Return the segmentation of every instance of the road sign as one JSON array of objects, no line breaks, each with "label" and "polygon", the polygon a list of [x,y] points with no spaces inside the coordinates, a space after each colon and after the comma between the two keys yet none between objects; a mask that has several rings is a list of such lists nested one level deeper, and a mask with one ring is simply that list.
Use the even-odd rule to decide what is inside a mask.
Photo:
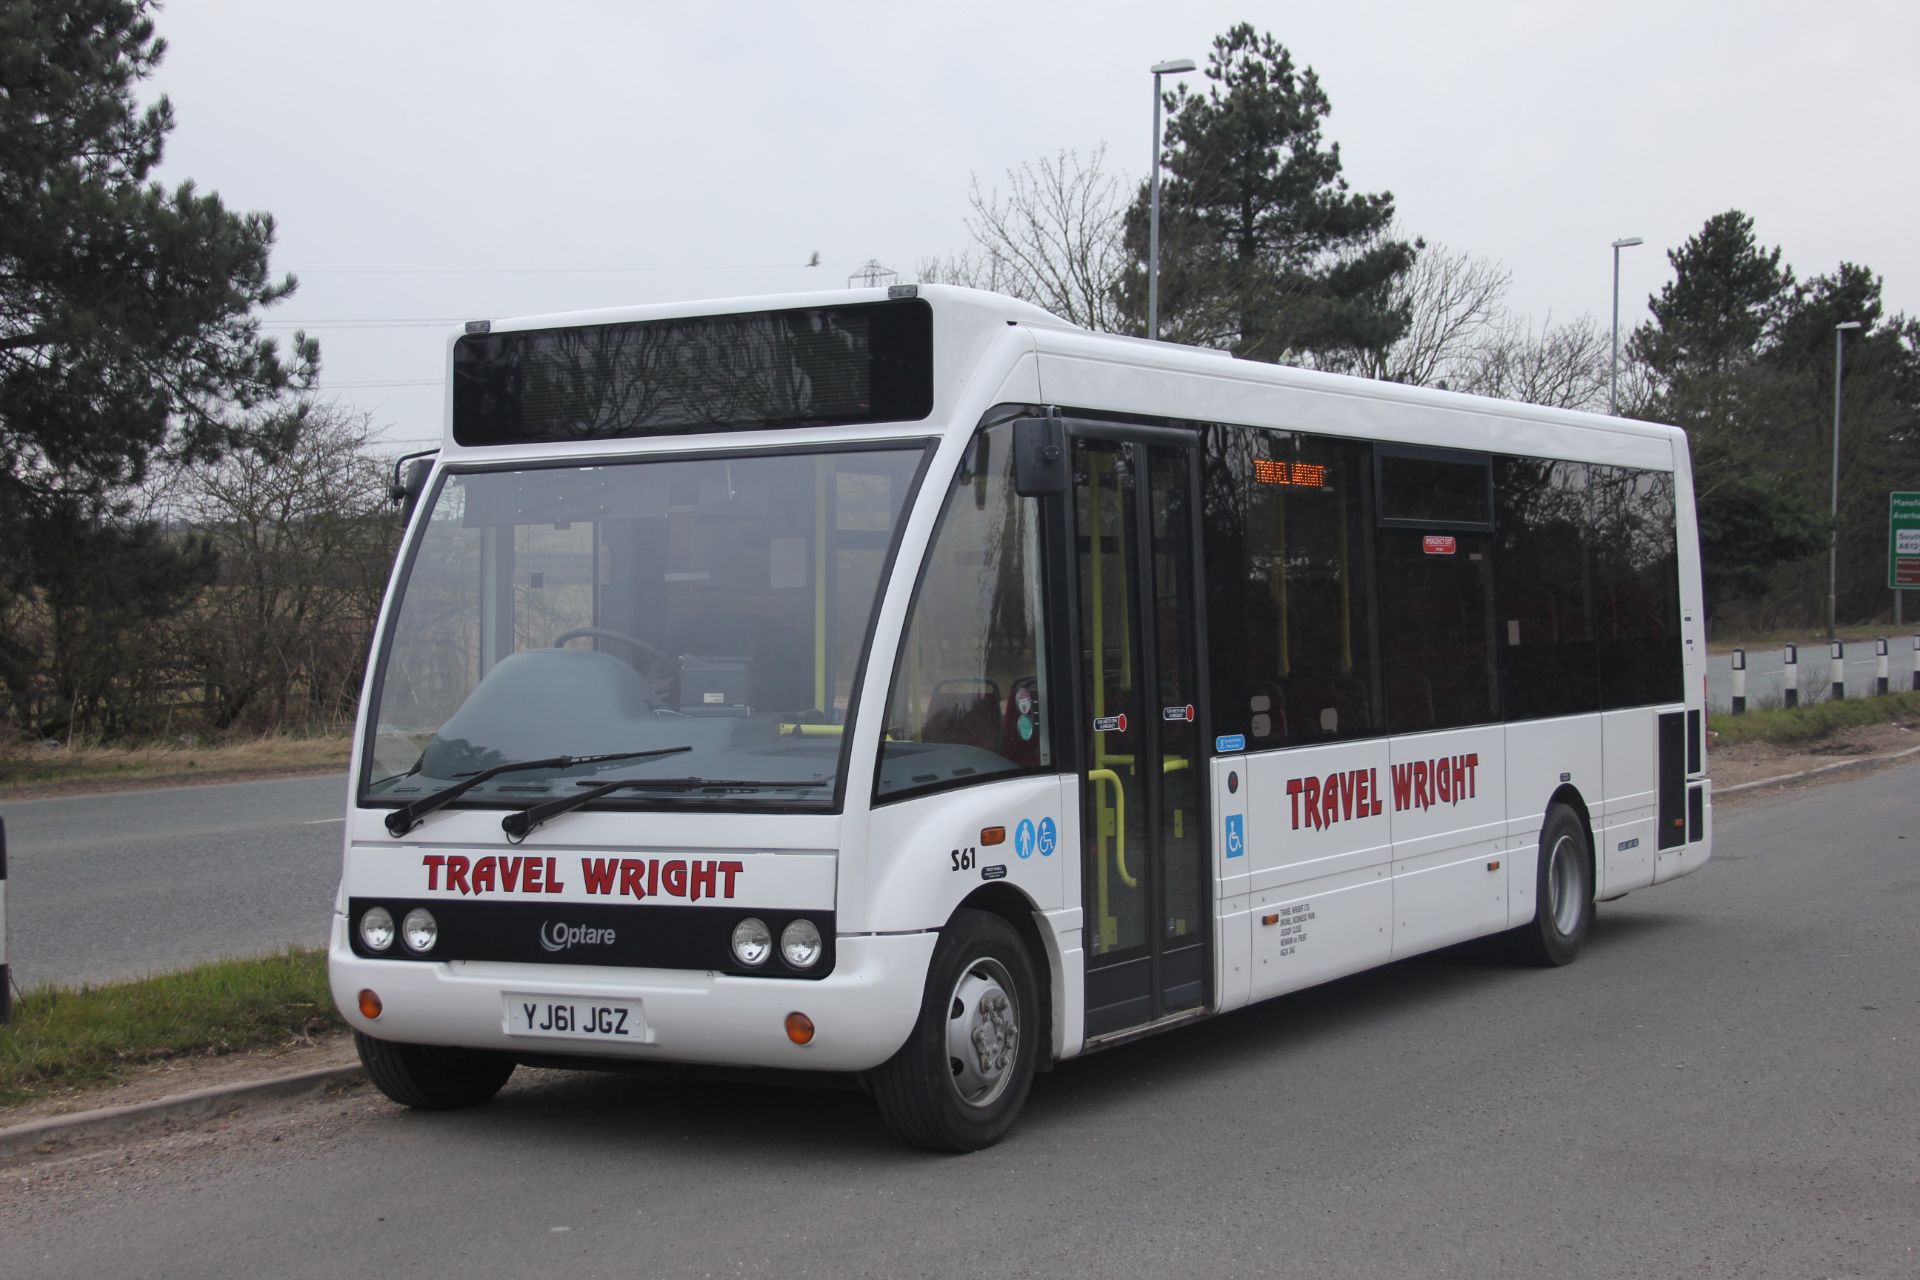
[{"label": "road sign", "polygon": [[1889,587],[1895,589],[1920,589],[1920,492],[1894,492],[1890,494],[1889,515]]}]

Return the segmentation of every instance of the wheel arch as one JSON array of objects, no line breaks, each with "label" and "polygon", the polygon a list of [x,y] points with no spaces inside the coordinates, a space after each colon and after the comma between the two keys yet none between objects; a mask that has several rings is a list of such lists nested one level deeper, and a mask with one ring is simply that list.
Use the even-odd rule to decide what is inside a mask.
[{"label": "wheel arch", "polygon": [[1588,806],[1581,792],[1572,783],[1562,783],[1552,794],[1543,813],[1542,834],[1544,839],[1546,816],[1557,806],[1565,807],[1574,815],[1581,825],[1586,840],[1588,859],[1589,882],[1595,901],[1599,900],[1601,892],[1599,858],[1599,848],[1595,838]]},{"label": "wheel arch", "polygon": [[967,896],[955,910],[973,909],[1000,917],[1012,927],[1026,947],[1035,971],[1035,983],[1041,1004],[1039,1012],[1045,1035],[1040,1042],[1047,1050],[1036,1059],[1036,1070],[1050,1070],[1061,1044],[1056,1012],[1062,1007],[1062,966],[1050,931],[1043,927],[1038,906],[1021,890],[1003,882],[982,885]]}]

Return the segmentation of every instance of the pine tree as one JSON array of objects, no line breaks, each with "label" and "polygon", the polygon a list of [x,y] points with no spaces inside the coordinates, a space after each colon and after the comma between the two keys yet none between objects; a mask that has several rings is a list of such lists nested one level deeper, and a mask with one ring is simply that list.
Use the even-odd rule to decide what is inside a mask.
[{"label": "pine tree", "polygon": [[[1297,70],[1287,48],[1243,23],[1215,40],[1206,73],[1211,83],[1204,94],[1191,94],[1184,84],[1167,96],[1166,169],[1161,212],[1160,311],[1162,337],[1228,348],[1242,357],[1348,367],[1364,353],[1382,353],[1407,326],[1407,308],[1390,297],[1391,284],[1413,263],[1415,246],[1390,238],[1393,196],[1350,192],[1343,176],[1339,144],[1323,144],[1322,124],[1331,106],[1313,69]],[[1148,197],[1144,188],[1128,217],[1128,247],[1143,265],[1147,257]],[[1143,273],[1128,283],[1126,302],[1131,313],[1144,315],[1146,286]]]},{"label": "pine tree", "polygon": [[312,375],[318,346],[297,334],[287,358],[260,331],[254,311],[291,295],[296,281],[268,275],[274,223],[265,213],[235,214],[187,181],[169,192],[150,179],[175,121],[166,97],[141,111],[134,94],[166,52],[154,29],[151,0],[0,0],[0,341],[0,591],[32,579],[35,524],[109,513],[115,489],[139,481],[155,456],[211,457],[246,433],[247,410]]}]

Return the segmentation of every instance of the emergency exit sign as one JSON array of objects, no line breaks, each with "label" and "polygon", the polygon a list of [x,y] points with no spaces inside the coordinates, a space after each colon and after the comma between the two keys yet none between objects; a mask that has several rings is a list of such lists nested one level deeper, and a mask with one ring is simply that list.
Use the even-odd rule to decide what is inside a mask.
[{"label": "emergency exit sign", "polygon": [[1920,492],[1892,492],[1890,498],[1889,587],[1897,589],[1920,589]]}]

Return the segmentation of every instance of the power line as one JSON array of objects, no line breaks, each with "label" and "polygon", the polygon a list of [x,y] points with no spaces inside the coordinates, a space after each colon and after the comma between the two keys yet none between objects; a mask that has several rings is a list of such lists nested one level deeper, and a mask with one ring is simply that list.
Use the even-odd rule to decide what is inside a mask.
[{"label": "power line", "polygon": [[416,379],[412,380],[372,380],[329,382],[323,382],[310,389],[319,392],[350,389],[431,386],[435,387],[444,386],[444,379]]}]

